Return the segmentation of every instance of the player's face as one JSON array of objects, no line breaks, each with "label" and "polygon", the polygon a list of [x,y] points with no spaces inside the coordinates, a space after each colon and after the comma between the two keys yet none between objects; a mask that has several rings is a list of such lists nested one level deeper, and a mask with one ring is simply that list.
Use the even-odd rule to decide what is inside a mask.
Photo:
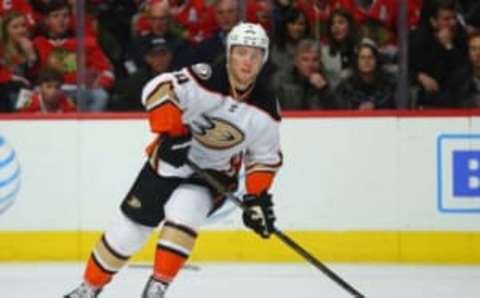
[{"label": "player's face", "polygon": [[14,41],[19,39],[28,35],[28,31],[26,21],[24,16],[19,16],[12,19],[7,26],[7,30],[9,38]]},{"label": "player's face", "polygon": [[361,73],[366,74],[370,74],[374,72],[376,67],[376,59],[371,49],[367,47],[364,47],[359,50],[358,59],[358,68],[360,72]]},{"label": "player's face", "polygon": [[318,53],[316,51],[312,50],[308,50],[302,52],[295,57],[295,65],[298,71],[302,76],[309,78],[313,73],[318,72],[320,64],[320,57]]},{"label": "player's face", "polygon": [[480,37],[475,37],[471,39],[469,43],[469,54],[470,60],[475,68],[478,69],[480,68]]},{"label": "player's face", "polygon": [[240,84],[244,85],[249,84],[254,81],[260,70],[262,66],[264,53],[262,49],[254,47],[242,46],[234,46],[231,51],[230,60],[231,69],[231,73],[235,81]]},{"label": "player's face", "polygon": [[347,35],[349,29],[348,26],[348,22],[346,18],[338,14],[333,17],[332,24],[330,29],[333,37],[336,41],[341,41],[345,39]]}]

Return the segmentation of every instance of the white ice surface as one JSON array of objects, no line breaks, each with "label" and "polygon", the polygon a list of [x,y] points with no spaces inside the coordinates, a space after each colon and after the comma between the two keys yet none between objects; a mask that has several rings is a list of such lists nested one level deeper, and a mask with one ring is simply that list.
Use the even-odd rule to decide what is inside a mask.
[{"label": "white ice surface", "polygon": [[[239,264],[233,263],[207,264],[199,263],[197,268],[184,269],[168,290],[166,298],[327,298],[353,297],[315,268],[307,264]],[[345,280],[370,298],[480,298],[480,266],[445,266],[387,265],[360,265],[326,264]],[[0,263],[0,298],[58,298],[79,284],[84,264],[77,263]],[[98,298],[140,298],[144,284],[150,272],[150,268],[140,267],[128,267],[117,275],[113,283],[108,286]]]}]

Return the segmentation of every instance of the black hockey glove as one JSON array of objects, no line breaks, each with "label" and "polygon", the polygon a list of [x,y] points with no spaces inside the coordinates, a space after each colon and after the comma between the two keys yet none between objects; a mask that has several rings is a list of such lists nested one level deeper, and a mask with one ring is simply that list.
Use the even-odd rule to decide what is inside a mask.
[{"label": "black hockey glove", "polygon": [[247,210],[244,210],[242,217],[245,225],[253,230],[263,238],[269,238],[271,234],[274,230],[274,223],[276,219],[274,214],[273,207],[272,196],[266,192],[262,192],[259,196],[251,195],[245,195],[243,199]]},{"label": "black hockey glove", "polygon": [[184,164],[187,159],[191,143],[191,136],[189,133],[188,135],[179,137],[172,137],[168,135],[162,136],[161,142],[158,149],[158,157],[163,160],[175,167],[180,167]]}]

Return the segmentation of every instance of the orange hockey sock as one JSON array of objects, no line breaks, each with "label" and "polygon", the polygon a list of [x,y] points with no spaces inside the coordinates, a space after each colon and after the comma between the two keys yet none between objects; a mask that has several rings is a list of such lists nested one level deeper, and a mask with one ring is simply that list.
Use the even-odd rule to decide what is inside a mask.
[{"label": "orange hockey sock", "polygon": [[114,274],[118,272],[128,260],[129,257],[121,255],[113,250],[107,242],[104,235],[99,242],[98,242],[89,259],[84,274],[84,281],[94,288],[101,288],[110,282]]},{"label": "orange hockey sock", "polygon": [[197,235],[195,231],[185,226],[170,222],[166,222],[161,232],[155,254],[154,273],[154,278],[168,285],[173,280],[188,258],[193,247]]},{"label": "orange hockey sock", "polygon": [[108,272],[102,268],[94,258],[94,255],[92,254],[89,259],[85,271],[84,276],[84,280],[91,286],[95,288],[101,288],[111,281],[114,272]]}]

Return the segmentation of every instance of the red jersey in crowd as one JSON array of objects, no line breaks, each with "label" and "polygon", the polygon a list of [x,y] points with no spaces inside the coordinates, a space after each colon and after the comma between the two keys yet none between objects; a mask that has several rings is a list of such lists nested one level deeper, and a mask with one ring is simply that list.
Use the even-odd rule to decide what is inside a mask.
[{"label": "red jersey in crowd", "polygon": [[34,27],[35,25],[34,13],[32,8],[28,1],[26,0],[0,0],[0,16],[10,11],[15,11],[19,12],[23,15],[24,15],[30,28]]},{"label": "red jersey in crowd", "polygon": [[[39,36],[34,39],[34,45],[37,50],[39,62],[36,69],[40,69],[47,66],[61,71],[64,75],[64,83],[69,84],[76,85],[77,78],[76,49],[77,43],[75,38],[68,38],[60,40],[55,40],[49,39],[43,36]],[[114,78],[111,65],[108,59],[104,54],[94,38],[87,36],[85,40],[86,67],[87,69],[87,84],[91,85],[96,81],[102,88],[109,89],[114,84]]]},{"label": "red jersey in crowd", "polygon": [[248,0],[246,3],[246,18],[248,22],[259,23],[268,33],[272,28],[272,19],[273,7],[270,1],[264,0]]},{"label": "red jersey in crowd", "polygon": [[[397,30],[397,21],[399,14],[399,0],[373,0],[370,6],[365,9],[357,5],[355,0],[331,0],[324,6],[320,8],[315,5],[313,1],[300,0],[297,7],[306,14],[310,24],[313,25],[313,32],[317,37],[324,38],[327,30],[326,25],[329,17],[334,10],[340,8],[349,11],[353,18],[360,28],[374,35],[372,38],[380,44],[396,43],[395,33]],[[407,6],[408,18],[408,25],[411,28],[417,25],[419,20],[422,4],[422,0],[408,0]]]},{"label": "red jersey in crowd", "polygon": [[420,20],[423,2],[423,0],[408,0],[408,8],[407,6],[408,14],[408,23],[410,28],[414,28],[414,27],[418,26]]},{"label": "red jersey in crowd", "polygon": [[319,6],[315,4],[315,1],[303,0],[299,0],[297,3],[297,8],[303,12],[307,17],[308,22],[311,26],[314,37],[323,41],[326,37],[328,19],[329,19],[332,12],[336,9],[341,8],[345,10],[350,11],[350,4],[349,0],[335,0],[325,1],[325,5]]},{"label": "red jersey in crowd", "polygon": [[[176,25],[178,25],[184,29],[186,33],[184,37],[193,42],[197,43],[210,36],[216,28],[216,24],[212,19],[212,12],[203,0],[186,0],[183,4],[176,6],[171,6],[172,20]],[[147,15],[145,14],[139,17],[134,26],[134,31],[141,36],[148,35],[151,31],[151,25]],[[150,0],[145,4],[151,5],[159,1],[165,1],[163,0]]]},{"label": "red jersey in crowd", "polygon": [[6,83],[12,80],[12,74],[10,68],[7,66],[1,45],[0,48],[0,84]]},{"label": "red jersey in crowd", "polygon": [[66,94],[62,93],[59,96],[58,101],[55,107],[48,107],[48,106],[43,99],[39,91],[34,91],[31,97],[25,102],[21,106],[18,111],[24,113],[60,113],[77,112],[74,104],[72,101]]},{"label": "red jersey in crowd", "polygon": [[[85,22],[84,26],[85,34],[91,36],[95,38],[97,38],[98,32],[96,20],[92,15],[86,14],[85,17]],[[49,30],[42,28],[44,24],[45,15],[42,13],[38,11],[34,11],[34,18],[36,23],[39,24],[40,29],[44,29],[42,30],[47,31]],[[69,31],[73,33],[74,34],[76,34],[76,16],[72,14],[70,14],[70,20]]]},{"label": "red jersey in crowd", "polygon": [[3,48],[0,43],[0,84],[8,82],[12,80],[13,75],[25,76],[29,74],[23,73],[26,60],[25,58],[18,55],[10,56],[7,61],[6,57],[5,57]]},{"label": "red jersey in crowd", "polygon": [[0,84],[3,84],[8,82],[11,81],[12,77],[11,72],[5,67],[0,64]]},{"label": "red jersey in crowd", "polygon": [[349,0],[334,0],[326,1],[326,4],[324,6],[320,7],[314,4],[315,1],[299,0],[297,3],[297,8],[305,13],[310,24],[312,24],[318,21],[326,22],[330,16],[333,10],[340,8],[347,10],[349,10],[350,6]]},{"label": "red jersey in crowd", "polygon": [[175,7],[172,6],[172,16],[175,22],[181,25],[185,28],[188,33],[188,39],[195,42],[198,42],[204,39],[207,33],[204,27],[204,18],[207,14],[207,7],[205,4],[204,0],[184,0],[182,4]]}]

